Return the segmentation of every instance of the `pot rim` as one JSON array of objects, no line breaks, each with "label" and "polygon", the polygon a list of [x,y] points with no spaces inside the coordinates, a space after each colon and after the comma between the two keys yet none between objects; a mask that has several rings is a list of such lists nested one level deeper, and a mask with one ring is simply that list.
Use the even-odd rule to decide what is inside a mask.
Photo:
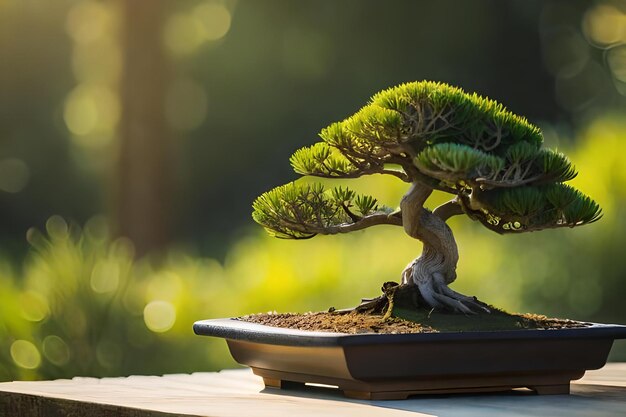
[{"label": "pot rim", "polygon": [[194,323],[193,330],[196,335],[218,337],[228,339],[257,343],[292,346],[343,346],[366,345],[384,345],[402,343],[483,342],[503,340],[535,340],[558,339],[626,339],[626,326],[614,324],[588,323],[588,327],[555,329],[528,329],[497,331],[466,331],[427,333],[387,334],[367,333],[351,334],[302,330],[276,327],[255,323],[247,322],[233,318],[200,320]]}]

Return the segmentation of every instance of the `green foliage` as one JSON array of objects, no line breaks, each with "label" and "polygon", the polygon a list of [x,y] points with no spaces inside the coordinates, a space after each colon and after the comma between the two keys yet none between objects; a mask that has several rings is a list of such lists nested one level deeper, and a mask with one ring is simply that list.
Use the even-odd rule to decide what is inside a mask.
[{"label": "green foliage", "polygon": [[522,141],[514,144],[509,147],[506,152],[505,155],[508,164],[521,164],[531,160],[535,158],[540,148],[530,143]]},{"label": "green foliage", "polygon": [[521,141],[526,141],[538,145],[542,143],[542,137],[538,128],[528,123],[526,119],[509,112],[500,103],[478,95],[465,93],[462,89],[442,83],[425,81],[407,83],[382,91],[372,98],[371,105],[393,110],[402,115],[404,134],[400,141],[411,143],[416,150],[432,144],[444,142],[462,143],[488,151]]},{"label": "green foliage", "polygon": [[358,195],[354,202],[359,212],[362,216],[366,216],[378,210],[377,201],[376,199],[370,196],[364,196]]},{"label": "green foliage", "polygon": [[253,217],[256,222],[264,226],[270,235],[281,238],[305,239],[310,238],[319,233],[326,234],[332,234],[339,233],[338,226],[353,224],[365,216],[377,213],[385,214],[390,212],[389,208],[379,207],[377,201],[373,197],[357,195],[354,191],[345,188],[339,187],[328,190],[321,184],[317,183],[310,185],[293,182],[276,188],[261,195],[253,203]]},{"label": "green foliage", "polygon": [[[352,178],[377,173],[394,175],[407,182],[419,182],[429,187],[457,195],[464,212],[490,229],[500,233],[533,231],[548,228],[586,224],[598,219],[601,211],[595,202],[581,193],[572,191],[561,184],[576,177],[577,173],[569,159],[561,153],[542,147],[543,138],[539,129],[524,118],[508,111],[500,103],[442,83],[423,81],[403,84],[383,91],[373,96],[369,103],[355,114],[322,130],[320,136],[323,142],[296,151],[291,159],[292,166],[299,174],[333,178]],[[335,225],[357,221],[353,212],[323,196],[323,190],[313,187],[305,188],[289,185],[266,193],[255,202],[253,218],[277,237],[307,238],[319,233],[336,234]],[[358,199],[353,202],[362,213],[376,211],[369,201]],[[547,193],[572,199],[566,204],[553,204]],[[401,171],[388,169],[391,163],[401,167]]]},{"label": "green foliage", "polygon": [[545,208],[547,200],[541,190],[536,187],[525,187],[506,189],[501,189],[493,192],[493,213],[497,215],[506,216],[512,215],[515,218],[522,217],[537,216]]},{"label": "green foliage", "polygon": [[601,216],[601,210],[598,204],[573,187],[560,183],[541,186],[528,186],[504,189],[498,189],[484,193],[480,200],[488,202],[488,211],[499,219],[496,225],[502,225],[506,231],[528,231],[565,226],[572,227],[597,221]]},{"label": "green foliage", "polygon": [[230,364],[224,355],[207,355],[208,345],[214,353],[225,349],[214,347],[214,342],[191,337],[192,321],[205,317],[226,315],[231,308],[238,309],[233,291],[224,289],[220,272],[222,268],[215,260],[193,259],[185,255],[173,253],[156,267],[147,259],[139,261],[133,260],[133,245],[125,239],[110,240],[104,224],[99,220],[91,221],[82,229],[76,225],[67,225],[63,219],[55,216],[48,221],[46,234],[33,229],[27,235],[32,248],[22,268],[10,269],[0,260],[0,380],[69,378],[75,376],[110,376],[180,372],[217,369]]},{"label": "green foliage", "polygon": [[308,147],[301,148],[294,153],[290,159],[291,164],[295,171],[300,174],[327,177],[349,177],[353,174],[357,173],[358,169],[336,150],[325,143],[321,142]]},{"label": "green foliage", "polygon": [[[81,230],[52,218],[46,235],[32,232],[28,235],[35,248],[21,269],[0,258],[0,380],[65,378],[80,375],[100,376],[216,370],[230,365],[224,342],[190,335],[192,321],[206,317],[227,317],[261,310],[303,311],[355,305],[361,295],[377,296],[381,280],[398,279],[398,265],[414,255],[415,243],[399,229],[380,228],[330,239],[301,241],[296,245],[254,234],[240,239],[229,250],[225,263],[174,251],[156,266],[148,260],[132,261],[132,248],[126,240],[109,241],[98,222],[90,222]],[[464,277],[455,284],[455,290],[476,295],[510,311],[527,311],[600,322],[624,322],[623,308],[624,266],[619,260],[626,244],[626,217],[622,208],[626,199],[626,176],[621,155],[626,151],[626,126],[621,122],[595,124],[580,140],[580,148],[571,154],[582,170],[574,185],[592,191],[604,207],[611,207],[597,227],[539,235],[530,233],[509,240],[479,232],[473,224],[452,218],[455,235],[465,251],[458,266]],[[171,304],[177,316],[170,330],[151,331],[146,322],[146,307],[157,301]],[[390,200],[400,198],[406,186],[390,178],[380,177],[364,185],[363,193],[383,189]],[[551,205],[563,208],[575,200],[575,189],[568,191],[545,190]],[[334,192],[336,200],[355,201],[357,195],[344,187]],[[612,352],[624,361],[626,345],[617,343]],[[445,201],[445,193],[434,193],[435,205]],[[92,339],[89,335],[95,329],[102,328],[102,337]],[[616,150],[608,154],[601,149]]]},{"label": "green foliage", "polygon": [[544,176],[544,181],[549,179],[550,181],[559,182],[564,182],[569,181],[575,178],[577,174],[577,172],[575,168],[568,158],[564,154],[547,149],[543,149],[540,153],[540,159],[542,163],[542,167]]},{"label": "green foliage", "polygon": [[505,163],[503,159],[474,148],[465,145],[453,143],[442,143],[425,148],[415,159],[416,166],[423,172],[429,173],[438,179],[448,181],[453,185],[459,181],[473,180],[478,178],[491,177],[501,171]]}]

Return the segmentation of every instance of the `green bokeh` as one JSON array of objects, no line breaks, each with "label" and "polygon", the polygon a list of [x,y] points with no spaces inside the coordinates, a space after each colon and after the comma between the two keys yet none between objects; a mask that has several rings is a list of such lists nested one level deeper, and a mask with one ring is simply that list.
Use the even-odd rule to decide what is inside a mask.
[{"label": "green bokeh", "polygon": [[[96,215],[110,211],[112,156],[116,151],[114,91],[119,62],[113,31],[121,18],[114,2],[91,0],[0,0],[0,380],[193,372],[234,366],[223,341],[194,336],[190,327],[195,320],[268,311],[311,311],[352,306],[362,297],[376,296],[383,281],[396,280],[404,266],[421,252],[420,244],[395,227],[385,226],[343,236],[318,237],[300,243],[269,238],[250,218],[250,204],[260,193],[296,177],[287,160],[295,149],[316,142],[319,129],[354,112],[376,91],[402,82],[426,79],[447,82],[501,101],[510,109],[542,127],[547,145],[567,152],[581,174],[571,183],[596,200],[604,210],[604,219],[590,226],[515,236],[498,236],[465,218],[451,219],[460,249],[459,277],[453,288],[510,311],[529,312],[589,321],[625,323],[626,172],[622,156],[626,154],[624,29],[610,30],[606,22],[625,22],[623,1],[515,1],[319,0],[159,1],[165,11],[164,44],[171,53],[172,87],[163,111],[175,134],[173,217],[172,248],[163,256],[134,259],[132,243],[108,236],[109,221]],[[395,208],[407,186],[394,178],[375,176],[339,184],[376,197],[381,203]],[[213,26],[189,31],[197,17],[216,20]],[[615,345],[613,359],[626,360],[626,346],[621,342]],[[432,195],[431,208],[444,201],[445,195]]]}]

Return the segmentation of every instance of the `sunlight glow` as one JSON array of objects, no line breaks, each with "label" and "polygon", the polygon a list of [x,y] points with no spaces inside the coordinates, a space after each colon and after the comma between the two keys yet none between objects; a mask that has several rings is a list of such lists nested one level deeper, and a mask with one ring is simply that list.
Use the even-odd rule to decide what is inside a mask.
[{"label": "sunlight glow", "polygon": [[152,331],[158,333],[166,332],[172,328],[176,320],[176,310],[173,304],[166,301],[156,300],[147,304],[144,309],[144,321],[147,327]]},{"label": "sunlight glow", "polygon": [[193,16],[201,25],[203,36],[208,41],[214,41],[222,38],[227,34],[231,26],[231,15],[228,9],[224,5],[217,3],[205,3],[197,6],[193,11]]},{"label": "sunlight glow", "polygon": [[20,295],[20,299],[21,315],[27,320],[33,322],[39,322],[45,319],[50,314],[48,302],[42,294],[34,291],[26,291]]},{"label": "sunlight glow", "polygon": [[164,43],[167,48],[172,54],[177,56],[184,55],[188,55],[194,52],[203,42],[203,29],[201,23],[191,15],[180,13],[170,16],[166,23],[163,34],[164,39]]},{"label": "sunlight glow", "polygon": [[146,298],[154,300],[165,300],[174,302],[181,292],[184,285],[179,275],[169,271],[164,271],[160,273],[152,275],[152,278],[146,289]]},{"label": "sunlight glow", "polygon": [[216,2],[203,2],[189,12],[181,12],[171,15],[166,22],[163,33],[163,41],[167,49],[175,56],[183,56],[192,54],[202,45],[222,39],[230,31],[232,18],[231,13],[223,4]]},{"label": "sunlight glow", "polygon": [[110,29],[111,21],[106,5],[102,2],[89,0],[78,2],[73,6],[68,14],[66,22],[66,28],[67,32],[76,43],[89,43],[100,38]]},{"label": "sunlight glow", "polygon": [[32,343],[25,340],[17,340],[10,346],[10,353],[12,358],[16,365],[26,369],[35,369],[39,367],[41,363],[41,356],[36,346]]},{"label": "sunlight glow", "polygon": [[114,292],[118,288],[120,277],[119,265],[115,262],[111,261],[103,260],[98,262],[97,262],[92,271],[90,282],[91,289],[95,292],[100,294]]},{"label": "sunlight glow", "polygon": [[69,130],[75,135],[74,139],[76,143],[86,146],[96,147],[107,143],[111,140],[120,117],[120,105],[118,95],[107,85],[82,83],[75,87],[68,96],[65,102],[64,119]]},{"label": "sunlight glow", "polygon": [[589,9],[586,13],[583,19],[583,31],[590,40],[598,46],[605,47],[626,40],[626,16],[618,9],[612,5],[604,4],[600,4]]}]

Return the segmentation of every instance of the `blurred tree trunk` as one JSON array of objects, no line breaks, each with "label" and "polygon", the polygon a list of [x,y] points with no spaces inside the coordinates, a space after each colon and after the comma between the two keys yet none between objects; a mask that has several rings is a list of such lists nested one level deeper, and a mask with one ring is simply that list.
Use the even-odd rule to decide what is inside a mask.
[{"label": "blurred tree trunk", "polygon": [[122,24],[121,43],[124,65],[121,86],[121,115],[119,145],[114,194],[115,231],[118,236],[128,237],[134,242],[138,256],[163,248],[169,242],[173,165],[173,146],[171,135],[164,114],[164,100],[169,77],[168,63],[162,47],[163,1],[121,0],[120,4],[122,9]]}]

